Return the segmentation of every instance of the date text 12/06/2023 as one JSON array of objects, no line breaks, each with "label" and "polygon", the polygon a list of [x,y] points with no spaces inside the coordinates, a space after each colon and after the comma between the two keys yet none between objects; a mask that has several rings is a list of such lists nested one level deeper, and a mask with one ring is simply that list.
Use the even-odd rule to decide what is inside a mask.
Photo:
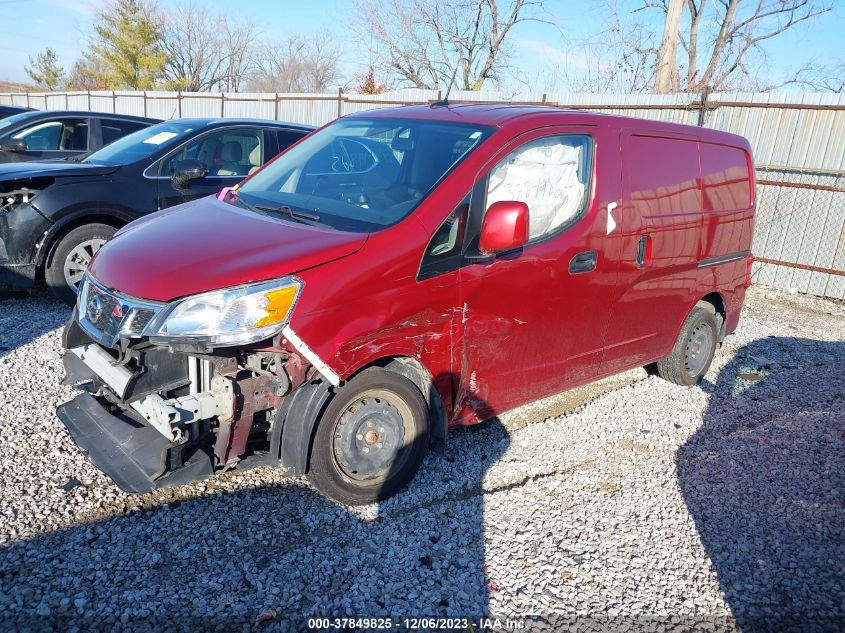
[{"label": "date text 12/06/2023", "polygon": [[370,630],[389,630],[393,629],[406,630],[435,630],[494,631],[498,630],[507,631],[522,630],[526,628],[523,620],[507,618],[445,618],[427,617],[393,618],[340,617],[336,618],[309,618],[307,622],[308,631],[361,629]]}]

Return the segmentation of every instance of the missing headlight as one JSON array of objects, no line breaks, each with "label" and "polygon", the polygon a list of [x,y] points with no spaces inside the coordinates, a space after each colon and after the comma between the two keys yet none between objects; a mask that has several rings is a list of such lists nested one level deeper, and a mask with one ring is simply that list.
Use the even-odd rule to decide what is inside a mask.
[{"label": "missing headlight", "polygon": [[20,205],[29,203],[35,196],[38,192],[38,190],[24,188],[0,194],[3,198],[0,198],[0,213],[11,211],[15,207]]}]

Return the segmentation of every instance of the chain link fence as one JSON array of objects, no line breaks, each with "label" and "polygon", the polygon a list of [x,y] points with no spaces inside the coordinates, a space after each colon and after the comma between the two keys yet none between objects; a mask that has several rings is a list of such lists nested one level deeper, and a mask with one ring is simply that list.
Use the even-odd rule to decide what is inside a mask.
[{"label": "chain link fence", "polygon": [[757,166],[757,212],[753,250],[757,257],[753,277],[755,283],[787,290],[840,299],[845,299],[845,172],[830,170],[811,170],[789,167]]}]

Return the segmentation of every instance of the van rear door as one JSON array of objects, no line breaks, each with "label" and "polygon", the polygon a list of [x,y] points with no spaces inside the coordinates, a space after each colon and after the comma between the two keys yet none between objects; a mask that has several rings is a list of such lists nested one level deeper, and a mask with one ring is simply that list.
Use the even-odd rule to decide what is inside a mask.
[{"label": "van rear door", "polygon": [[465,264],[460,275],[463,320],[462,341],[457,346],[460,382],[456,404],[464,416],[483,418],[596,377],[601,356],[603,332],[612,298],[618,254],[606,247],[607,204],[620,198],[618,131],[596,127],[566,126],[535,130],[519,137],[496,153],[482,172],[473,191],[468,236],[470,254],[477,251],[477,237],[485,210],[494,202],[506,200],[525,202],[529,209],[529,241],[520,251],[502,254],[492,260]]}]

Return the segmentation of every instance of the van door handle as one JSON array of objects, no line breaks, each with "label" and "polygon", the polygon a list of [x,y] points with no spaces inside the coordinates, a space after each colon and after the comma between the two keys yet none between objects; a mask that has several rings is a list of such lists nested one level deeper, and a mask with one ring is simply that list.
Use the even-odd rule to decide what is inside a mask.
[{"label": "van door handle", "polygon": [[595,269],[597,261],[597,255],[596,251],[587,251],[576,254],[570,261],[569,266],[569,272],[573,274],[589,272]]}]

